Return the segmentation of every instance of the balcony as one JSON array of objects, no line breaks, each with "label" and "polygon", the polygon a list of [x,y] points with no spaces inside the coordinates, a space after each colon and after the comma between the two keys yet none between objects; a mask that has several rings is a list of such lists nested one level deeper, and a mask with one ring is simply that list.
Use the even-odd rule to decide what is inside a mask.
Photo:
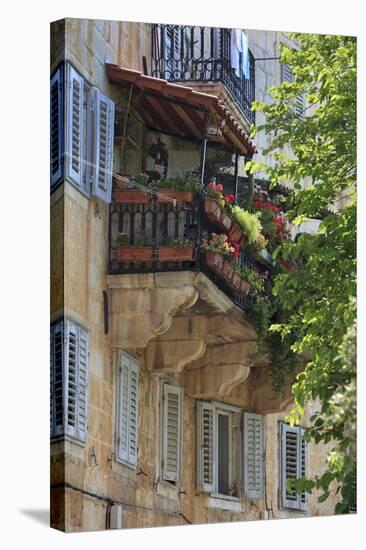
[{"label": "balcony", "polygon": [[244,236],[238,226],[217,204],[213,199],[207,199],[204,189],[195,194],[167,192],[159,189],[150,193],[144,189],[127,187],[123,189],[115,188],[110,208],[109,257],[108,274],[130,274],[181,271],[193,271],[202,273],[243,312],[248,313],[252,310],[253,302],[249,284],[232,268],[235,264],[241,271],[245,266],[260,273],[266,272],[266,267],[248,255],[241,246],[239,257],[233,262],[225,262],[220,255],[208,254],[201,246],[212,233],[229,235],[235,241],[244,242]]},{"label": "balcony", "polygon": [[[198,84],[211,83],[223,84],[234,103],[250,124],[255,122],[255,113],[250,109],[255,98],[255,59],[249,50],[249,80],[242,73],[239,77],[232,67],[230,49],[231,29],[180,25],[161,25],[155,24],[152,30],[152,51],[151,76],[170,81],[189,84],[192,88]],[[242,53],[240,53],[239,64],[241,67]],[[216,89],[212,91],[200,88],[211,93],[216,93]]]}]

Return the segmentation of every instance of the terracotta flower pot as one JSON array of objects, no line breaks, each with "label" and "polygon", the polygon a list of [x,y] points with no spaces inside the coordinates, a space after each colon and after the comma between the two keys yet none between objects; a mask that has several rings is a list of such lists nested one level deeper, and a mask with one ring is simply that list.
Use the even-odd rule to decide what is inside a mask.
[{"label": "terracotta flower pot", "polygon": [[242,280],[239,274],[234,270],[231,281],[231,285],[234,289],[239,291],[241,287],[241,284]]},{"label": "terracotta flower pot", "polygon": [[153,251],[152,247],[146,247],[124,246],[119,246],[116,252],[116,257],[120,262],[124,261],[132,262],[130,261],[141,262],[146,262],[151,260]]},{"label": "terracotta flower pot", "polygon": [[160,203],[169,203],[174,199],[179,202],[193,202],[193,192],[189,191],[176,191],[169,188],[161,188],[156,190],[157,194],[157,201]]},{"label": "terracotta flower pot", "polygon": [[177,247],[171,246],[162,246],[158,247],[158,260],[161,261],[192,261],[193,257],[193,246],[188,245],[186,246],[181,246]]},{"label": "terracotta flower pot", "polygon": [[243,294],[248,295],[251,287],[250,286],[250,285],[246,280],[241,278],[240,287],[239,289]]},{"label": "terracotta flower pot", "polygon": [[243,233],[241,227],[235,222],[233,222],[230,229],[229,234],[230,239],[240,243],[241,240],[243,236]]},{"label": "terracotta flower pot", "polygon": [[232,221],[229,215],[223,210],[221,210],[221,214],[219,224],[220,222],[221,226],[224,230],[224,231],[229,232],[232,224]]},{"label": "terracotta flower pot", "polygon": [[221,213],[221,209],[219,205],[214,198],[207,198],[205,199],[204,200],[204,211],[208,218],[212,221],[216,223],[220,222]]},{"label": "terracotta flower pot", "polygon": [[223,261],[222,270],[222,276],[226,279],[228,283],[231,283],[233,275],[235,272],[233,267],[231,263],[225,260]]},{"label": "terracotta flower pot", "polygon": [[128,203],[141,204],[145,204],[150,200],[151,195],[143,191],[135,189],[115,189],[113,192],[113,201],[117,203]]},{"label": "terracotta flower pot", "polygon": [[209,251],[207,251],[205,255],[206,259],[206,264],[213,270],[220,273],[222,268],[223,260],[223,259],[222,255],[217,252]]}]

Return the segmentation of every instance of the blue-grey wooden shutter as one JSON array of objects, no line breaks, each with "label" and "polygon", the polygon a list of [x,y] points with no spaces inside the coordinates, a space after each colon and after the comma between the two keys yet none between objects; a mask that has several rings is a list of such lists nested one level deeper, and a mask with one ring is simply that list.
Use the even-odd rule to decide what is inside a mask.
[{"label": "blue-grey wooden shutter", "polygon": [[[299,452],[300,456],[299,473],[299,477],[306,477],[307,449],[307,443],[303,436],[304,436],[304,428],[299,428],[299,439],[300,439],[299,443],[300,447]],[[307,507],[307,493],[304,491],[299,494],[299,505],[300,509],[306,511]]]},{"label": "blue-grey wooden shutter", "polygon": [[162,419],[163,423],[162,432],[163,453],[162,474],[164,480],[178,482],[180,477],[181,434],[182,416],[182,392],[180,388],[166,384],[163,385],[163,412]]},{"label": "blue-grey wooden shutter", "polygon": [[87,429],[87,418],[88,400],[87,396],[88,380],[88,333],[79,327],[78,336],[78,374],[77,385],[78,391],[77,410],[77,414],[76,437],[82,441],[86,441]]},{"label": "blue-grey wooden shutter", "polygon": [[111,202],[112,183],[113,161],[114,122],[115,105],[113,101],[96,89],[94,101],[94,161],[93,184],[93,194],[108,203]]},{"label": "blue-grey wooden shutter", "polygon": [[85,443],[87,432],[87,414],[88,402],[87,398],[88,376],[88,335],[86,330],[71,321],[67,320],[58,322],[51,326],[51,437],[66,435],[79,440]]},{"label": "blue-grey wooden shutter", "polygon": [[138,417],[138,365],[136,361],[123,352],[119,352],[119,359],[118,387],[117,408],[117,421],[116,425],[117,429],[116,452],[117,459],[133,465],[137,464],[137,439]]},{"label": "blue-grey wooden shutter", "polygon": [[197,475],[198,489],[203,492],[214,492],[216,485],[216,466],[215,461],[216,451],[215,447],[216,421],[216,414],[214,405],[205,402],[197,401]]},{"label": "blue-grey wooden shutter", "polygon": [[63,66],[61,65],[56,71],[52,77],[50,83],[50,177],[51,189],[63,178],[63,166],[64,162],[63,153]]},{"label": "blue-grey wooden shutter", "polygon": [[136,362],[130,359],[130,373],[129,396],[129,463],[135,465],[137,464],[137,450],[138,412],[138,366]]},{"label": "blue-grey wooden shutter", "polygon": [[306,476],[306,464],[307,444],[303,437],[304,429],[297,426],[292,427],[285,423],[281,423],[281,501],[282,507],[287,508],[306,510],[307,506],[307,499],[305,491],[298,495],[295,491],[288,492],[286,484],[287,480],[292,479],[298,479]]},{"label": "blue-grey wooden shutter", "polygon": [[[304,94],[300,92],[293,100],[293,110],[292,108],[293,113],[298,115],[299,117],[303,117],[304,103],[305,103],[304,98]],[[291,66],[285,63],[281,63],[281,81],[291,83],[295,81]]]},{"label": "blue-grey wooden shutter", "polygon": [[50,383],[51,387],[51,399],[50,403],[51,413],[50,417],[51,423],[51,437],[56,437],[63,434],[63,378],[64,352],[63,321],[59,321],[59,322],[51,326],[51,341],[50,343],[51,359],[50,363],[51,369]]},{"label": "blue-grey wooden shutter", "polygon": [[66,175],[69,180],[81,190],[83,187],[83,141],[84,137],[83,132],[84,86],[83,78],[71,65],[67,65],[66,92]]},{"label": "blue-grey wooden shutter", "polygon": [[262,498],[264,493],[264,448],[263,425],[263,416],[259,414],[245,412],[244,417],[244,475],[245,493],[248,498]]},{"label": "blue-grey wooden shutter", "polygon": [[129,361],[126,355],[120,352],[119,366],[118,389],[118,408],[117,415],[118,413],[117,432],[117,458],[123,461],[128,461],[128,399],[129,377]]}]

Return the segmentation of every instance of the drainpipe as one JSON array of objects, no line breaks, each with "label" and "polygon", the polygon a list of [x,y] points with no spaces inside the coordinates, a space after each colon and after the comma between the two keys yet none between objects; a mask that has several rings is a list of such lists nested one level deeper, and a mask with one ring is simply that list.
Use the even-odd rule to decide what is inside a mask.
[{"label": "drainpipe", "polygon": [[234,182],[234,189],[235,199],[237,202],[238,192],[238,167],[239,155],[237,152],[235,155],[235,163]]}]

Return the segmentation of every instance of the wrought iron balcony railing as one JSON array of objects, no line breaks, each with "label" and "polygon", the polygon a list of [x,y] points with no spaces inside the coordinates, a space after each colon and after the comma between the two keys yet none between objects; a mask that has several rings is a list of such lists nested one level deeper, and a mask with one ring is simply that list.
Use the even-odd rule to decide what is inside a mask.
[{"label": "wrought iron balcony railing", "polygon": [[[253,301],[252,296],[233,288],[222,275],[210,267],[206,260],[206,256],[200,248],[204,238],[210,236],[212,232],[222,233],[222,229],[214,223],[205,215],[204,208],[205,193],[201,192],[191,203],[162,202],[160,198],[149,196],[137,190],[136,203],[121,202],[114,200],[110,206],[109,249],[109,261],[108,270],[109,274],[119,274],[185,270],[201,271],[243,311],[248,312],[252,311]],[[261,273],[266,270],[261,264],[242,251],[239,260],[241,267],[247,266]],[[166,245],[174,240],[182,241],[186,239],[190,245],[176,248],[176,252]],[[122,234],[125,240],[123,247],[118,241]],[[138,203],[138,193],[140,193],[142,200]]]},{"label": "wrought iron balcony railing", "polygon": [[[152,31],[152,53],[151,76],[175,82],[222,82],[250,123],[255,123],[255,113],[250,109],[255,98],[255,59],[249,50],[250,78],[246,79],[243,73],[239,77],[232,67],[230,50],[231,29],[180,25],[165,25],[155,24]],[[241,66],[241,56],[238,64]]]}]

